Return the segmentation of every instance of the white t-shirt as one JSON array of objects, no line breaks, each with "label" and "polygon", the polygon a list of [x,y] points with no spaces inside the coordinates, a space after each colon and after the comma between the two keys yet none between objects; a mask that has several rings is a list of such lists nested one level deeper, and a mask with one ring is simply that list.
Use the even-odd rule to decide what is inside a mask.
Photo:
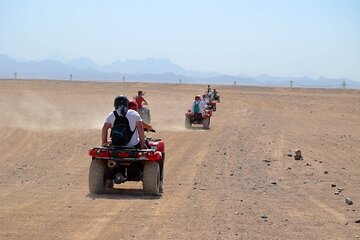
[{"label": "white t-shirt", "polygon": [[199,113],[203,113],[205,109],[205,107],[204,103],[200,100],[198,101],[194,100],[192,104],[192,108],[191,106],[192,112],[194,109],[195,103],[199,104]]},{"label": "white t-shirt", "polygon": [[[140,116],[136,111],[130,109],[127,111],[126,118],[128,119],[131,132],[132,131],[136,130],[135,131],[132,137],[129,142],[125,147],[133,147],[139,143],[140,141],[139,134],[137,129],[135,130],[137,121],[142,121],[141,117]],[[113,126],[116,118],[113,112],[109,113],[105,120],[105,123],[110,123],[112,127]],[[120,109],[117,109],[117,112],[120,117],[121,114]]]}]

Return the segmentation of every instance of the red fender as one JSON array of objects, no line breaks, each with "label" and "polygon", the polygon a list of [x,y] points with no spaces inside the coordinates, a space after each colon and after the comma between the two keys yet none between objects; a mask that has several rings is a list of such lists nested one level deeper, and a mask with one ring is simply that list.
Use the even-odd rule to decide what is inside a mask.
[{"label": "red fender", "polygon": [[157,147],[157,149],[156,150],[161,152],[165,152],[165,143],[163,141],[159,141]]}]

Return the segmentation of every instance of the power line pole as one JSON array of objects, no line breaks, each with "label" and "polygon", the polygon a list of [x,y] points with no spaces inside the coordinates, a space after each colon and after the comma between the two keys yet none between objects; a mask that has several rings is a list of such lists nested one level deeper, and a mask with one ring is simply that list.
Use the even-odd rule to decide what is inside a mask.
[{"label": "power line pole", "polygon": [[346,81],[344,79],[342,83],[342,88],[345,89],[346,89]]},{"label": "power line pole", "polygon": [[122,81],[124,84],[125,80],[125,76],[124,75]]},{"label": "power line pole", "polygon": [[71,73],[70,76],[70,81],[72,81],[73,77]]},{"label": "power line pole", "polygon": [[182,79],[180,77],[179,82],[180,85],[182,83]]},{"label": "power line pole", "polygon": [[294,88],[293,87],[293,80],[290,80],[290,89]]},{"label": "power line pole", "polygon": [[237,82],[235,81],[234,81],[234,85],[235,87]]},{"label": "power line pole", "polygon": [[14,75],[14,79],[17,79],[17,73],[15,71]]}]

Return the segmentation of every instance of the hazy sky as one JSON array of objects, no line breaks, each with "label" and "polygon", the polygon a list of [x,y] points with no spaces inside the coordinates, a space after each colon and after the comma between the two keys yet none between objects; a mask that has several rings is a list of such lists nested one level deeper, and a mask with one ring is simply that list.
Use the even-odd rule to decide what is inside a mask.
[{"label": "hazy sky", "polygon": [[0,54],[5,54],[18,59],[38,59],[53,55],[60,55],[68,59],[87,56],[99,64],[106,64],[115,60],[142,59],[149,57],[167,58],[187,69],[195,69],[205,71],[215,71],[227,74],[244,74],[255,76],[264,73],[277,76],[346,77],[360,82],[360,1],[356,0],[242,0],[172,0],[98,0],[0,0]]}]

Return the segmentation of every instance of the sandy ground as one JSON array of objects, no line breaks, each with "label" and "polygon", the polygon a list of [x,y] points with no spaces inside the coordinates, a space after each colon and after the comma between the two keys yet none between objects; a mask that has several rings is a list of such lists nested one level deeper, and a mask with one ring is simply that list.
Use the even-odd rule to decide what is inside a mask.
[{"label": "sandy ground", "polygon": [[[356,239],[360,234],[360,207],[360,91],[350,90],[296,89],[216,86],[223,99],[212,117],[210,130],[202,130],[199,126],[189,130],[184,129],[184,113],[195,95],[207,90],[205,85],[178,85],[131,83],[103,83],[83,82],[2,80],[0,86],[0,239],[198,239]],[[166,140],[166,153],[164,194],[158,198],[142,194],[142,183],[125,183],[112,193],[101,195],[89,195],[88,187],[89,149],[100,144],[100,131],[106,114],[112,110],[113,98],[119,94],[134,96],[139,89],[145,90],[152,114],[152,124],[157,131],[148,135]],[[286,155],[299,147],[302,151],[304,160],[298,161]],[[351,198],[354,204],[349,206],[345,202],[345,198]]]}]

